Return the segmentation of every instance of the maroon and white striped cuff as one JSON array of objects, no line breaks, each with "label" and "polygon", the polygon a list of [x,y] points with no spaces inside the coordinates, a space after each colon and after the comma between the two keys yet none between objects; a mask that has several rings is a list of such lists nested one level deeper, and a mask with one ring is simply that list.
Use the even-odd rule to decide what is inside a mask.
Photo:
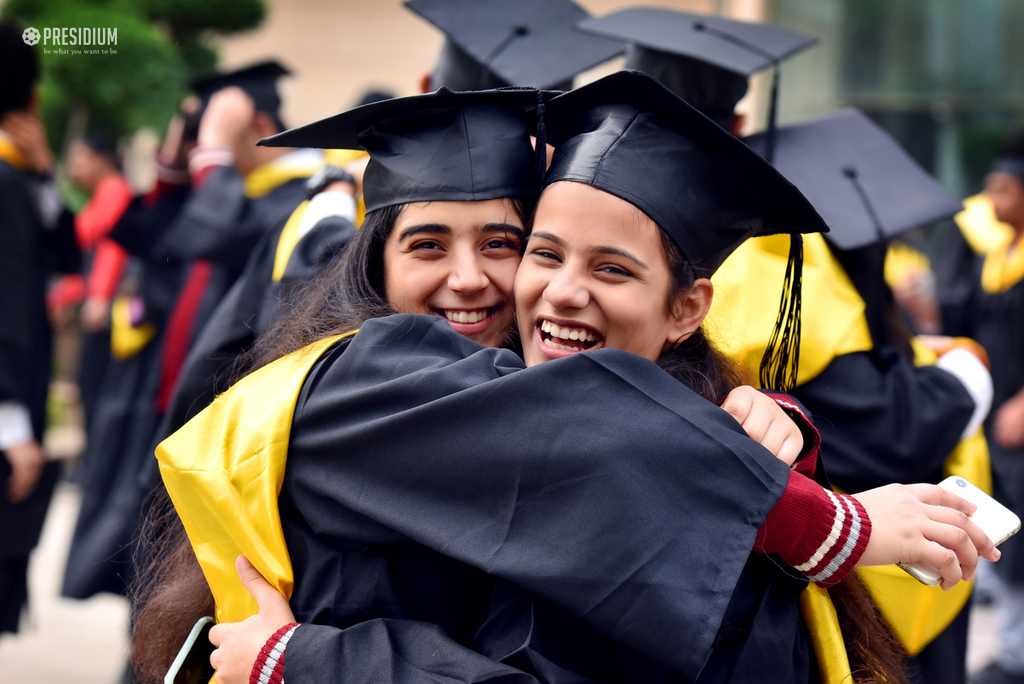
[{"label": "maroon and white striped cuff", "polygon": [[249,680],[250,684],[283,684],[284,657],[287,644],[300,623],[291,623],[280,628],[266,642],[258,655],[251,671]]},{"label": "maroon and white striped cuff", "polygon": [[824,490],[834,507],[834,515],[829,533],[810,557],[803,563],[794,565],[795,569],[808,577],[810,581],[821,584],[834,584],[840,580],[852,569],[862,554],[870,534],[870,525],[865,511],[860,503],[853,497]]},{"label": "maroon and white striped cuff", "polygon": [[197,147],[189,154],[189,171],[193,178],[198,175],[207,168],[213,166],[229,166],[234,164],[235,160],[233,149],[227,145],[219,146]]}]

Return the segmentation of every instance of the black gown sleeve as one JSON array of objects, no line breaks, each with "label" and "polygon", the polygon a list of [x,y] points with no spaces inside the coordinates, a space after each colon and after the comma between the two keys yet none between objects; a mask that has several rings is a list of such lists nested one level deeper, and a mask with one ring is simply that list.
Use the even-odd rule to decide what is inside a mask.
[{"label": "black gown sleeve", "polygon": [[513,667],[497,662],[455,642],[439,627],[430,623],[406,620],[376,619],[363,622],[343,630],[328,626],[309,624],[300,625],[288,643],[285,658],[284,680],[314,684],[342,681],[354,684],[376,684],[383,681],[398,684],[537,684],[537,679]]},{"label": "black gown sleeve", "polygon": [[831,481],[845,491],[857,492],[895,482],[906,483],[941,480],[943,462],[957,445],[974,409],[974,403],[967,391],[955,376],[937,367],[917,367],[896,349],[883,347],[869,352],[858,352],[840,356],[833,360],[821,375],[795,389],[793,393],[811,413],[822,436],[821,459]]},{"label": "black gown sleeve", "polygon": [[160,247],[166,254],[183,260],[206,259],[241,271],[256,245],[267,232],[277,226],[282,226],[290,214],[304,199],[303,180],[297,179],[284,183],[262,197],[251,199],[246,196],[244,179],[233,166],[220,166],[212,171],[199,188],[194,188],[182,212],[161,240]]},{"label": "black gown sleeve", "polygon": [[706,662],[759,527],[788,482],[789,469],[748,437],[728,414],[695,395],[647,360],[619,350],[600,350],[522,370],[522,362],[510,351],[485,349],[457,334],[438,317],[399,315],[367,322],[345,352],[328,359],[310,374],[296,408],[282,499],[287,499],[321,538],[359,545],[413,542],[511,583],[568,611],[610,638],[692,679]]}]

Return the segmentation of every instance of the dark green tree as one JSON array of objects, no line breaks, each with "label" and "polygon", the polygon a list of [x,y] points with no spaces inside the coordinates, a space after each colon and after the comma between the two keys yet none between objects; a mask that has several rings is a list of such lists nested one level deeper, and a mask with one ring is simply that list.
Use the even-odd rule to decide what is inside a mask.
[{"label": "dark green tree", "polygon": [[81,48],[83,54],[68,54],[57,49],[69,50],[69,46],[39,45],[43,69],[41,88],[43,118],[52,144],[60,147],[67,138],[89,127],[104,129],[114,135],[124,135],[142,127],[163,128],[186,93],[189,80],[216,67],[217,55],[207,42],[214,35],[223,35],[257,27],[266,15],[263,0],[225,0],[213,3],[197,0],[8,0],[1,12],[36,28],[117,28],[117,45],[108,46],[110,53],[88,54]]}]

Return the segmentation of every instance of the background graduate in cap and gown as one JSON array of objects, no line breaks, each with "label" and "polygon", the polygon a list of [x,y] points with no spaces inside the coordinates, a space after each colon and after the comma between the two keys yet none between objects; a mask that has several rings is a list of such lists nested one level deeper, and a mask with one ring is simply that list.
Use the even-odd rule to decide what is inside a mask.
[{"label": "background graduate in cap and gown", "polygon": [[[83,502],[77,519],[61,593],[70,598],[84,599],[101,592],[126,594],[133,578],[133,542],[138,537],[143,500],[153,486],[152,448],[159,417],[154,404],[161,379],[161,352],[167,320],[184,280],[189,263],[168,257],[158,244],[189,198],[187,152],[195,143],[196,125],[186,126],[189,111],[198,124],[198,102],[193,98],[183,103],[185,110],[174,117],[159,156],[157,183],[150,192],[132,199],[108,234],[131,255],[132,287],[121,292],[111,306],[107,353],[112,357],[102,378],[96,418],[89,425],[89,440],[78,477],[83,491]],[[149,485],[139,478],[149,472]]]},{"label": "background graduate in cap and gown", "polygon": [[205,106],[198,130],[198,145],[190,156],[193,191],[183,211],[164,236],[160,246],[169,255],[194,262],[171,316],[162,356],[161,383],[157,398],[158,411],[164,414],[159,435],[169,434],[212,398],[214,381],[225,360],[210,357],[216,350],[219,336],[200,347],[193,349],[208,320],[212,326],[236,327],[234,307],[212,314],[245,268],[272,269],[276,240],[294,209],[305,199],[304,181],[322,164],[322,153],[310,150],[261,150],[253,145],[257,139],[283,130],[276,80],[289,72],[272,60],[233,72],[198,80],[192,85]]},{"label": "background graduate in cap and gown", "polygon": [[[991,401],[991,380],[973,345],[943,341],[933,349],[912,338],[897,320],[894,302],[883,273],[889,240],[907,230],[947,218],[957,211],[960,204],[908,156],[884,131],[856,110],[848,110],[778,131],[775,165],[816,205],[832,229],[824,240],[812,235],[805,239],[804,286],[800,372],[793,392],[820,421],[824,442],[822,460],[832,481],[846,491],[861,491],[890,482],[937,481],[956,473],[989,491],[991,482],[986,445],[977,430]],[[910,673],[920,681],[964,681],[965,669],[969,583],[945,594],[924,587],[895,567],[862,572],[862,576],[911,657]],[[772,318],[761,311],[771,300],[758,297],[744,285],[752,279],[771,284],[783,281],[785,247],[768,239],[745,245],[728,261],[715,280],[721,295],[710,317],[722,330],[723,348],[754,370],[768,338]],[[766,137],[762,133],[747,140],[756,151],[764,153]],[[751,323],[740,330],[725,325],[739,315]]]}]

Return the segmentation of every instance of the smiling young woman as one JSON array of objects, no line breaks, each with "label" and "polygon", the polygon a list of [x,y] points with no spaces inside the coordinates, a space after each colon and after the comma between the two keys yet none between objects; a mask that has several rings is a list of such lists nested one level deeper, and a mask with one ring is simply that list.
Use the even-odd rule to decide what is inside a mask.
[{"label": "smiling young woman", "polygon": [[508,339],[514,316],[512,291],[525,233],[523,221],[509,200],[499,198],[475,202],[416,202],[404,207],[384,246],[385,291],[388,301],[396,311],[444,316],[457,332],[487,347],[499,347]]}]

